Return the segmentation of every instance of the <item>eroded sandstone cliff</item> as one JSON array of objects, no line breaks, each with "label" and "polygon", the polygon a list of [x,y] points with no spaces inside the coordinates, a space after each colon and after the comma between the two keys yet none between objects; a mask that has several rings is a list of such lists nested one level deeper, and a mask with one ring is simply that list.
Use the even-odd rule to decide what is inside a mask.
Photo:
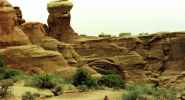
[{"label": "eroded sandstone cliff", "polygon": [[4,56],[5,60],[10,67],[19,69],[34,73],[49,72],[63,74],[68,74],[65,76],[72,76],[78,68],[84,68],[94,75],[98,75],[110,73],[114,72],[119,74],[125,81],[151,82],[157,85],[167,86],[172,86],[178,88],[185,88],[185,57],[185,32],[174,32],[158,33],[145,36],[131,37],[103,38],[83,39],[78,36],[74,31],[70,25],[70,17],[71,19],[70,11],[73,6],[71,2],[67,1],[60,0],[49,3],[48,6],[49,15],[48,22],[48,26],[44,24],[36,22],[25,22],[22,18],[21,10],[17,7],[13,7],[5,0],[0,0],[0,54]]},{"label": "eroded sandstone cliff", "polygon": [[[125,79],[129,81],[129,80],[134,81],[142,81],[151,82],[165,86],[172,86],[181,88],[185,88],[183,84],[185,79],[184,74],[185,70],[184,61],[185,63],[184,55],[185,47],[184,49],[185,41],[185,32],[167,32],[165,33],[159,33],[153,34],[146,36],[116,38],[94,39],[95,40],[78,41],[74,47],[75,49],[79,54],[87,59],[92,58],[106,59],[110,59],[112,60],[123,67],[125,74]],[[103,67],[98,65],[97,65],[97,67]]]}]

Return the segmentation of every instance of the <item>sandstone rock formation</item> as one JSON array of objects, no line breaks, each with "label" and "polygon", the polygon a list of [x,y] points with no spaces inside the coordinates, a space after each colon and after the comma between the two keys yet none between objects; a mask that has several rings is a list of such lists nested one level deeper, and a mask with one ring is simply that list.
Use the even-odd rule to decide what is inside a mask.
[{"label": "sandstone rock formation", "polygon": [[16,15],[15,10],[7,1],[1,0],[0,3],[0,36],[1,34],[0,39],[0,48],[1,48],[14,45],[22,45],[29,44],[30,42],[27,36],[17,27],[16,26],[16,19],[17,19]]},{"label": "sandstone rock formation", "polygon": [[68,44],[61,42],[54,38],[47,36],[48,34],[46,32],[44,27],[45,25],[41,23],[33,22],[28,22],[30,23],[25,23],[21,25],[21,28],[29,38],[33,44],[38,45],[42,47],[47,50],[52,50],[60,52],[64,57],[66,61],[67,59],[68,64],[73,65],[78,64],[76,63],[80,62],[81,58],[76,52],[73,48],[71,44]]},{"label": "sandstone rock formation", "polygon": [[112,57],[118,55],[123,55],[128,53],[129,52],[127,48],[123,47],[120,46],[114,43],[111,43],[112,40],[110,39],[95,39],[97,40],[92,40],[84,41],[80,42],[75,45],[74,46],[75,49],[81,56],[93,58],[91,57]]},{"label": "sandstone rock formation", "polygon": [[71,20],[70,10],[72,9],[73,5],[70,1],[66,0],[56,0],[58,1],[54,0],[56,1],[50,1],[52,2],[48,3],[48,9],[49,15],[48,19],[49,31],[49,35],[61,41],[67,42],[71,42],[74,39],[78,37],[78,34],[74,32],[74,31],[70,25],[70,18]]},{"label": "sandstone rock formation", "polygon": [[96,39],[92,40],[80,41],[74,45],[74,49],[82,56],[86,59],[93,59],[91,58],[102,59],[107,58],[112,60],[117,64],[122,65],[124,70],[126,80],[135,81],[144,81],[148,82],[148,81],[165,86],[171,86],[178,87],[178,85],[183,88],[184,88],[184,78],[178,78],[179,76],[183,76],[183,75],[179,73],[183,73],[185,71],[184,62],[185,62],[184,58],[184,54],[185,48],[184,49],[185,39],[185,32],[168,32],[164,33],[160,33],[152,34],[147,36],[131,37],[114,38]]},{"label": "sandstone rock formation", "polygon": [[40,73],[45,71],[46,72],[55,72],[60,69],[68,66],[67,63],[61,54],[58,52],[53,51],[45,50],[38,46],[34,45],[29,45],[25,46],[16,46],[10,47],[3,49],[0,50],[0,53],[3,57],[4,55],[5,60],[8,65],[9,66],[13,68],[24,70],[28,72],[35,73]]},{"label": "sandstone rock formation", "polygon": [[104,74],[119,74],[124,80],[125,78],[124,71],[124,67],[121,65],[115,63],[117,62],[115,62],[111,59],[105,59],[107,58],[103,59],[102,58],[98,59],[87,59],[86,61],[87,65],[97,71],[98,73],[106,75]]},{"label": "sandstone rock formation", "polygon": [[22,13],[19,7],[14,7],[14,10],[15,8],[17,18],[16,25],[20,25],[24,23],[25,23],[25,21],[22,17]]},{"label": "sandstone rock formation", "polygon": [[[6,63],[11,67],[27,71],[32,73],[49,72],[57,73],[62,75],[66,78],[71,78],[76,72],[77,68],[84,68],[93,75],[101,76],[101,74],[105,74],[114,72],[118,74],[127,81],[151,82],[158,85],[169,87],[174,87],[182,89],[185,89],[185,84],[184,86],[185,78],[185,32],[169,32],[157,33],[145,36],[132,37],[106,38],[94,38],[88,39],[88,36],[84,39],[79,38],[70,25],[70,17],[71,19],[70,11],[73,7],[72,3],[67,0],[61,0],[53,1],[48,4],[48,9],[49,15],[48,22],[49,28],[45,24],[34,22],[24,23],[20,9],[17,7],[13,7],[5,0],[0,0],[0,55],[4,55]],[[72,43],[66,43],[64,42],[74,42]]]},{"label": "sandstone rock formation", "polygon": [[29,38],[32,43],[35,44],[39,44],[42,40],[47,34],[44,28],[44,24],[36,22],[29,22],[25,23],[20,26],[21,28],[24,32]]}]

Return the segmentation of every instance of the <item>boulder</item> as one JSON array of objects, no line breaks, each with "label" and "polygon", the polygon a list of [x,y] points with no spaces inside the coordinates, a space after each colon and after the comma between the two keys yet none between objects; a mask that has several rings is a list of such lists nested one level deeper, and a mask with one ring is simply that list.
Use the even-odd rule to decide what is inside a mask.
[{"label": "boulder", "polygon": [[18,46],[10,47],[3,49],[0,50],[0,55],[4,56],[6,62],[8,66],[12,67],[13,68],[24,70],[28,72],[35,73],[39,73],[44,71],[47,72],[55,72],[60,69],[65,67],[68,66],[68,65],[63,56],[61,53],[55,51],[45,50],[42,48],[38,46],[34,45],[28,45],[26,46]]},{"label": "boulder", "polygon": [[49,31],[49,35],[61,41],[67,42],[71,42],[75,39],[78,38],[78,34],[76,33],[75,33],[70,24],[71,17],[70,10],[72,9],[73,5],[70,1],[66,0],[58,0],[56,1],[52,1],[48,3],[48,10],[49,14],[48,21]]}]

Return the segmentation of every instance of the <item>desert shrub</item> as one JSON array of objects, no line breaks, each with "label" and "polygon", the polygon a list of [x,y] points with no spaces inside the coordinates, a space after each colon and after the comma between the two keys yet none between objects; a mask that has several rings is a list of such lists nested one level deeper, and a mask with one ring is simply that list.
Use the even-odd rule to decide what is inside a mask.
[{"label": "desert shrub", "polygon": [[102,33],[101,33],[97,36],[101,37],[105,37],[108,38],[112,36],[110,34]]},{"label": "desert shrub", "polygon": [[63,93],[63,90],[61,85],[65,82],[60,76],[49,74],[41,74],[37,75],[34,75],[31,82],[31,86],[33,86],[43,89],[50,89],[52,93],[56,96],[57,96]]},{"label": "desert shrub", "polygon": [[158,88],[153,86],[155,85],[147,84],[138,84],[140,85],[135,84],[134,85],[130,85],[126,88],[127,92],[123,95],[123,100],[136,100],[140,97],[145,96],[152,96],[154,100],[161,100],[161,98],[165,99],[166,100],[175,100],[176,96],[175,92],[169,89],[169,90],[162,88]]},{"label": "desert shrub", "polygon": [[14,79],[18,76],[21,75],[21,71],[19,70],[14,69],[10,68],[7,67],[2,56],[0,56],[0,80],[7,79]]},{"label": "desert shrub", "polygon": [[157,88],[155,92],[152,94],[155,96],[156,100],[160,100],[160,98],[166,98],[168,100],[175,100],[176,99],[176,95],[177,91],[174,89],[168,88],[170,89],[161,88]]},{"label": "desert shrub", "polygon": [[17,80],[19,76],[21,76],[23,73],[19,70],[14,69],[10,68],[1,68],[0,71],[0,80],[7,79],[12,79]]},{"label": "desert shrub", "polygon": [[139,36],[145,36],[149,35],[149,33],[139,33]]},{"label": "desert shrub", "polygon": [[124,99],[122,100],[136,100],[140,95],[151,94],[153,93],[154,89],[152,86],[148,85],[139,85],[133,84],[135,85],[130,85],[126,88],[128,92],[126,94],[125,93],[123,97]]},{"label": "desert shrub", "polygon": [[39,88],[47,89],[51,89],[60,84],[63,82],[63,79],[58,77],[59,76],[57,76],[50,74],[37,74],[33,76],[32,80],[31,85]]},{"label": "desert shrub", "polygon": [[104,75],[98,82],[99,85],[106,86],[112,88],[124,88],[124,82],[120,76],[116,74],[110,74],[108,75]]},{"label": "desert shrub", "polygon": [[19,70],[8,68],[7,67],[3,76],[4,79],[13,79],[17,76],[21,75],[21,71]]},{"label": "desert shrub", "polygon": [[119,37],[131,36],[131,33],[119,33]]},{"label": "desert shrub", "polygon": [[27,92],[22,95],[22,100],[36,100],[36,96],[30,92]]},{"label": "desert shrub", "polygon": [[73,85],[78,86],[84,86],[84,85],[88,87],[88,88],[92,88],[97,86],[97,80],[96,79],[91,77],[91,76],[87,71],[83,69],[80,69],[76,71],[78,72],[74,75],[73,82],[72,81]]},{"label": "desert shrub", "polygon": [[13,82],[14,84],[13,80],[1,80],[0,83],[0,98],[5,98],[7,96],[11,95],[11,92],[10,87],[13,86]]}]

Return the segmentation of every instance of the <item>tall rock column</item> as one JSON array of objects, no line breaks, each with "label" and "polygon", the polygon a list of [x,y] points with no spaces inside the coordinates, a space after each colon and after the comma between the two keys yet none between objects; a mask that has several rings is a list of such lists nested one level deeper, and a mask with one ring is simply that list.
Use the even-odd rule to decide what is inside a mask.
[{"label": "tall rock column", "polygon": [[0,48],[3,48],[8,46],[21,45],[29,44],[30,42],[28,38],[24,33],[22,30],[17,27],[16,26],[16,22],[17,18],[15,9],[12,7],[10,3],[5,0],[1,0],[0,3]]},{"label": "tall rock column", "polygon": [[70,24],[71,17],[70,10],[71,10],[73,6],[72,2],[71,2],[67,0],[60,0],[56,1],[52,1],[48,3],[48,10],[49,14],[48,21],[49,31],[49,35],[61,41],[66,42],[71,42],[76,38],[78,38],[78,34],[76,33],[75,33]]}]

